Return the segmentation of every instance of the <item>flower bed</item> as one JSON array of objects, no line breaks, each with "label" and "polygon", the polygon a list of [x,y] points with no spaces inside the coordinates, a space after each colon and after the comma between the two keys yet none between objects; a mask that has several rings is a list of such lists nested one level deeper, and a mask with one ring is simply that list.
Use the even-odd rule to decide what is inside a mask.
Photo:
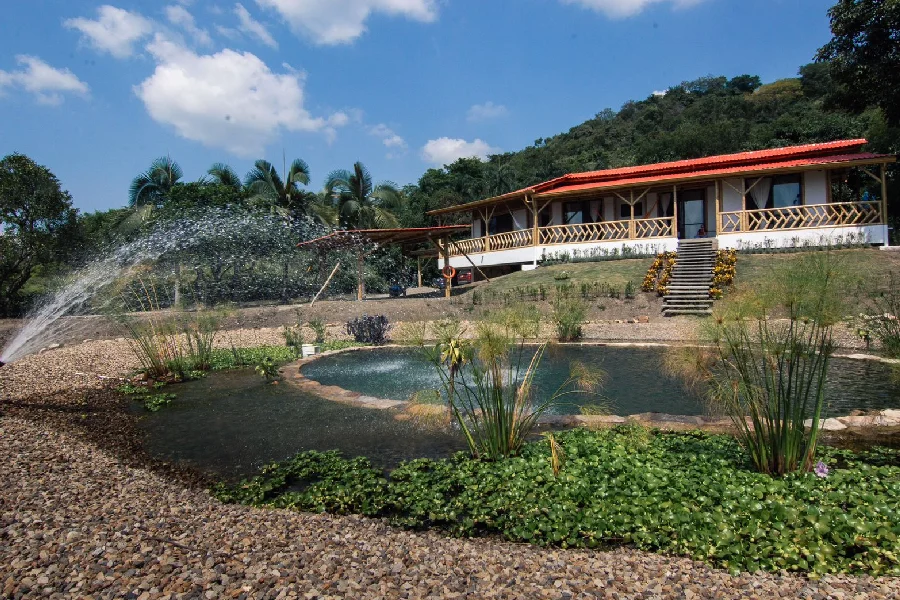
[{"label": "flower bed", "polygon": [[733,249],[724,249],[716,251],[716,260],[713,272],[713,280],[710,289],[710,298],[718,299],[722,297],[725,289],[733,285],[734,280],[736,273],[737,251]]},{"label": "flower bed", "polygon": [[677,252],[671,251],[667,251],[658,254],[648,271],[642,283],[641,290],[645,292],[651,292],[655,290],[659,296],[665,296],[668,292],[668,283],[677,260]]}]

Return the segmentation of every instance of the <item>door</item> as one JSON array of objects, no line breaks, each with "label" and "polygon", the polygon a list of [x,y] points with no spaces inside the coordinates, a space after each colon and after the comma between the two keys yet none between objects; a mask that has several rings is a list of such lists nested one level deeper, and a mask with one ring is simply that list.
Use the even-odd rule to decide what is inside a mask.
[{"label": "door", "polygon": [[678,238],[683,239],[689,239],[701,237],[705,237],[707,230],[705,189],[699,189],[678,191]]}]

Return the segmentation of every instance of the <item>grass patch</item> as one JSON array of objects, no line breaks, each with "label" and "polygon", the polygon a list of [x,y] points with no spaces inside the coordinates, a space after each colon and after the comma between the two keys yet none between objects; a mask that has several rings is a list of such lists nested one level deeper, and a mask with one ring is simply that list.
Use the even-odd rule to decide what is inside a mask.
[{"label": "grass patch", "polygon": [[690,557],[733,571],[782,570],[816,573],[843,572],[900,575],[900,524],[900,452],[885,449],[859,454],[819,447],[817,457],[829,467],[826,476],[798,472],[777,479],[754,471],[734,438],[699,433],[667,434],[617,429],[598,432],[579,430],[555,434],[556,454],[565,453],[564,465],[554,462],[549,439],[525,445],[520,457],[497,461],[476,461],[461,453],[448,460],[421,459],[405,463],[386,476],[363,458],[347,460],[334,453],[303,453],[290,460],[264,467],[260,475],[233,487],[218,485],[214,491],[219,500],[313,511],[388,517],[394,524],[416,529],[435,528],[457,536],[498,535],[513,541],[565,547],[630,547]]}]

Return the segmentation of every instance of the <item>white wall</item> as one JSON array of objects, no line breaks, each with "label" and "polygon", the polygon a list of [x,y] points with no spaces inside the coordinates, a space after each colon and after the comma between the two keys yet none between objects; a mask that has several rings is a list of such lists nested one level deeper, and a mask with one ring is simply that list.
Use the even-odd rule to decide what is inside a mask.
[{"label": "white wall", "polygon": [[[616,248],[620,253],[625,246],[640,252],[657,252],[676,250],[678,241],[673,238],[658,239],[639,241],[612,241],[557,245],[519,248],[485,253],[469,254],[469,258],[479,267],[509,264],[522,264],[531,263],[540,259],[545,250],[547,254],[579,251],[584,252],[603,247],[606,251],[611,252]],[[455,256],[450,258],[450,265],[456,268],[470,268],[472,264],[463,256]]]},{"label": "white wall", "polygon": [[739,250],[743,248],[769,247],[773,248],[792,247],[807,245],[834,245],[844,242],[879,244],[885,244],[887,233],[885,225],[866,225],[862,226],[848,226],[772,231],[764,231],[721,234],[717,236],[720,248],[734,248]]}]

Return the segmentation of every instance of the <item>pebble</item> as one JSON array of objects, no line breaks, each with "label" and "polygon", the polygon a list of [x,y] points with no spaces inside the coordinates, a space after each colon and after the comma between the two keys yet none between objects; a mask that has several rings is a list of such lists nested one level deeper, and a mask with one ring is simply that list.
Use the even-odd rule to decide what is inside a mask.
[{"label": "pebble", "polygon": [[[3,598],[493,598],[680,598],[691,600],[714,598],[862,598],[875,600],[900,597],[900,579],[827,575],[819,579],[784,573],[731,574],[682,557],[664,556],[623,547],[605,551],[565,550],[508,543],[498,539],[455,539],[432,531],[410,532],[390,527],[385,521],[354,516],[333,516],[220,504],[203,489],[141,465],[139,446],[122,446],[135,454],[95,444],[115,435],[128,437],[127,430],[95,434],[80,424],[78,410],[52,410],[63,405],[83,406],[85,395],[100,394],[110,383],[95,376],[122,377],[137,366],[124,341],[100,340],[25,358],[0,370],[0,578]],[[243,345],[281,342],[277,329],[230,332]],[[28,412],[8,400],[30,405]]]}]

